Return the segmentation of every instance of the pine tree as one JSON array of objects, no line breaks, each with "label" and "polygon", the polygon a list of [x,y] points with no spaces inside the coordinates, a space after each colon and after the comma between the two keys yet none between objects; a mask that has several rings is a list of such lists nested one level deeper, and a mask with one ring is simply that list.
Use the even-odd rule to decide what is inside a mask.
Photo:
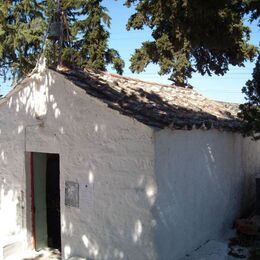
[{"label": "pine tree", "polygon": [[[106,8],[101,5],[102,0],[62,0],[62,10],[64,11],[68,24],[70,36],[68,41],[64,43],[61,60],[64,65],[74,65],[81,68],[88,67],[105,71],[108,65],[112,65],[112,68],[116,70],[119,74],[123,74],[124,63],[117,50],[108,47],[109,35],[108,29],[110,28],[111,19]],[[55,57],[52,53],[49,57]]]},{"label": "pine tree", "polygon": [[137,72],[142,72],[150,62],[158,64],[160,68],[159,74],[171,74],[170,79],[177,85],[184,86],[188,78],[190,78],[193,72],[198,72],[203,75],[208,74],[224,75],[228,70],[230,65],[243,66],[246,60],[252,60],[256,52],[256,48],[248,42],[250,34],[250,29],[244,25],[243,20],[245,13],[250,11],[250,9],[243,0],[206,0],[170,0],[166,1],[150,0],[126,0],[126,6],[136,5],[136,11],[130,18],[127,25],[127,29],[141,29],[147,25],[152,31],[153,40],[144,42],[140,48],[136,50],[131,59],[131,70]]},{"label": "pine tree", "polygon": [[101,5],[102,0],[92,0],[86,1],[82,0],[79,4],[80,8],[77,14],[78,15],[85,18],[75,21],[72,27],[74,37],[78,35],[83,35],[80,39],[73,42],[73,48],[79,51],[77,55],[78,59],[78,63],[81,67],[88,66],[92,68],[101,70],[105,70],[107,65],[111,64],[116,71],[120,74],[124,73],[123,72],[124,63],[119,54],[116,50],[108,47],[109,33],[107,29],[110,27],[111,18],[109,17],[107,9]]},{"label": "pine tree", "polygon": [[[7,72],[11,72],[15,76],[19,78],[32,70],[35,66],[40,54],[42,53],[43,45],[45,41],[47,29],[57,8],[57,1],[51,0],[0,0],[0,75],[6,75]],[[117,51],[108,47],[109,34],[107,30],[110,24],[110,18],[106,9],[101,5],[101,1],[87,0],[62,0],[62,10],[67,21],[70,38],[63,42],[62,59],[64,63],[81,67],[89,66],[95,69],[105,70],[108,64],[112,64],[114,68],[121,74],[125,64]],[[52,41],[47,41],[45,53],[48,59],[49,65],[58,61],[58,51],[54,52]]]},{"label": "pine tree", "polygon": [[[255,140],[260,140],[260,55],[258,51],[258,56],[255,67],[252,74],[252,79],[247,81],[245,85],[242,90],[246,97],[247,102],[240,106],[241,111],[239,114],[240,118],[244,121],[243,127],[243,131],[245,136],[251,136]],[[249,16],[251,22],[256,21],[260,29],[260,4],[258,0],[246,0],[245,8],[246,12]]]},{"label": "pine tree", "polygon": [[241,111],[240,116],[244,121],[243,130],[245,135],[248,136],[252,136],[254,140],[259,140],[260,138],[260,56],[259,54],[252,76],[252,80],[248,80],[245,87],[241,90],[245,93],[247,97],[247,102],[244,104],[240,106]]},{"label": "pine tree", "polygon": [[0,75],[6,75],[7,71],[11,70],[11,73],[19,77],[23,74],[28,73],[35,65],[35,61],[40,52],[41,53],[43,33],[46,27],[46,22],[44,19],[44,7],[40,1],[32,0],[25,0],[7,1],[1,0],[0,3]]},{"label": "pine tree", "polygon": [[258,22],[258,26],[260,27],[260,18],[259,20],[260,14],[260,5],[259,0],[245,0],[244,5],[245,5],[245,9],[246,13],[250,15],[250,20],[251,22],[255,20],[259,21]]}]

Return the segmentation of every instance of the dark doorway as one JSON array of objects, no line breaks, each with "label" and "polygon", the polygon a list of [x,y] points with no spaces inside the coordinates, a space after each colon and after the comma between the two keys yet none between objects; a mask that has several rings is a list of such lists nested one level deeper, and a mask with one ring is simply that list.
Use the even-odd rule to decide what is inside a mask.
[{"label": "dark doorway", "polygon": [[61,248],[61,236],[60,213],[60,179],[59,154],[31,153],[31,167],[32,189],[32,211],[33,233],[35,244],[35,249],[39,250],[47,247],[60,250]]},{"label": "dark doorway", "polygon": [[46,183],[46,192],[47,214],[47,221],[48,243],[48,247],[49,247],[61,250],[61,236],[60,213],[60,195],[59,182],[60,178],[59,173],[60,172],[59,167],[59,154],[47,154],[47,160]]}]

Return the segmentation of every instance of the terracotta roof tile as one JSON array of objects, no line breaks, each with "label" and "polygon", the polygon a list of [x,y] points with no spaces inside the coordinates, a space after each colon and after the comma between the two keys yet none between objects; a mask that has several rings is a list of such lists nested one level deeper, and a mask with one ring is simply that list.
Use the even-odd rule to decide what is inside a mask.
[{"label": "terracotta roof tile", "polygon": [[211,100],[203,96],[193,89],[182,88],[171,85],[164,85],[121,76],[105,72],[95,72],[91,70],[79,71],[81,70],[67,70],[65,71],[58,71],[75,84],[85,90],[87,94],[96,97],[104,102],[111,108],[117,110],[123,114],[134,118],[147,125],[161,128],[168,127],[176,129],[185,129],[202,128],[206,129],[215,128],[224,130],[239,131],[241,123],[237,116],[238,108],[238,104],[228,103]]}]

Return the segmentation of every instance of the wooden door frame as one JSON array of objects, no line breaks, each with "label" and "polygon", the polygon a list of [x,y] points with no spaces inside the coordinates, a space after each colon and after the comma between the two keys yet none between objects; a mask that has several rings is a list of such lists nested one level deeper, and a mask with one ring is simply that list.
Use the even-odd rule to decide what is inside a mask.
[{"label": "wooden door frame", "polygon": [[[29,164],[28,171],[29,174],[28,187],[30,190],[30,198],[27,198],[30,200],[31,204],[29,207],[31,211],[30,213],[29,211],[27,217],[31,218],[31,224],[30,222],[31,230],[31,235],[30,237],[32,249],[36,249],[36,222],[36,214],[35,195],[35,179],[34,158],[35,160],[34,154],[40,153],[48,155],[53,153],[39,152],[35,152],[29,151],[31,152],[26,152],[28,153],[27,162]],[[59,193],[60,191],[60,167],[59,170],[59,184],[58,182],[59,188]],[[54,153],[59,156],[59,168],[60,166],[60,154],[58,153]],[[59,210],[61,210],[61,202],[60,200],[59,206]],[[61,214],[60,216],[60,226],[61,224]],[[61,240],[61,233],[60,235],[60,242]],[[59,198],[61,195],[60,193]]]}]

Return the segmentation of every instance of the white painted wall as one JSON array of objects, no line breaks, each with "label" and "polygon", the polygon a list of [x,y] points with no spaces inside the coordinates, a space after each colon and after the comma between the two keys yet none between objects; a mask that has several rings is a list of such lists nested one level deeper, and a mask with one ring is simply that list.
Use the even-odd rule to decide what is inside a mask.
[{"label": "white painted wall", "polygon": [[254,141],[250,138],[243,138],[243,145],[242,154],[243,170],[245,173],[245,181],[244,194],[245,194],[244,198],[244,202],[243,207],[244,205],[245,210],[247,210],[251,208],[255,201],[255,176],[259,174],[260,174],[260,141]]},{"label": "white painted wall", "polygon": [[[1,194],[3,198],[1,204],[2,218],[8,218],[8,225],[1,221],[1,230],[5,229],[4,236],[17,230],[16,216],[19,191],[25,192],[25,186],[24,151],[60,153],[61,184],[61,214],[63,257],[67,259],[72,256],[91,257],[98,259],[156,259],[156,253],[153,241],[150,195],[149,190],[153,184],[154,176],[154,166],[153,131],[142,124],[113,110],[109,109],[101,102],[86,95],[84,91],[74,86],[60,75],[51,71],[35,76],[30,82],[24,82],[25,88],[16,91],[8,101],[0,105],[1,130],[0,139]],[[80,185],[80,209],[64,207],[64,199],[65,181],[77,181]],[[36,113],[44,122],[44,126],[39,126],[40,121],[35,119]],[[11,216],[6,217],[7,209]],[[11,236],[15,240],[18,236]],[[24,138],[26,134],[26,143]]]},{"label": "white painted wall", "polygon": [[[23,216],[29,218],[21,223],[21,218],[17,218],[21,201],[22,194],[26,194],[26,185],[29,181],[25,173],[25,151],[56,153],[60,153],[61,183],[61,212],[63,257],[67,259],[72,256],[91,257],[97,259],[173,259],[177,259],[207,240],[221,235],[230,226],[245,202],[242,198],[244,193],[252,183],[252,177],[259,169],[259,146],[234,134],[212,130],[175,131],[165,130],[155,132],[150,128],[134,120],[106,107],[103,103],[91,97],[55,72],[47,70],[25,81],[14,91],[7,101],[0,101],[0,181],[1,186],[0,215],[1,245],[5,245],[11,241],[20,240],[25,241],[27,230],[30,238],[30,194],[23,210]],[[80,209],[65,207],[64,201],[65,181],[77,181],[80,185]]]},{"label": "white painted wall", "polygon": [[[164,130],[156,133],[155,139],[156,155],[155,168],[156,166],[157,197],[152,212],[156,222],[155,239],[161,259],[170,259],[167,257],[172,256],[172,259],[177,259],[194,250],[208,240],[217,238],[223,235],[225,231],[232,227],[233,222],[239,215],[242,204],[245,175],[242,164],[242,145],[243,141],[240,135],[215,130],[207,131],[198,130],[188,131],[176,131]],[[253,163],[255,158],[249,162]]]}]

